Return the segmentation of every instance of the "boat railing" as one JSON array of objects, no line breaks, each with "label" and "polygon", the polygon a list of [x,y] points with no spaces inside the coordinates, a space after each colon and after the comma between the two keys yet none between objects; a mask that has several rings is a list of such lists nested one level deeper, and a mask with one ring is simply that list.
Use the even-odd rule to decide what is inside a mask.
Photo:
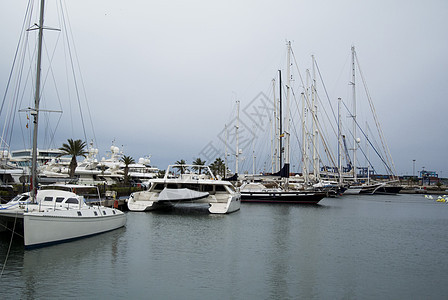
[{"label": "boat railing", "polygon": [[208,165],[199,165],[177,164],[174,165],[169,165],[165,173],[164,179],[168,179],[172,173],[180,173],[179,175],[181,179],[185,178],[198,180],[201,179],[211,179],[216,180],[216,178]]}]

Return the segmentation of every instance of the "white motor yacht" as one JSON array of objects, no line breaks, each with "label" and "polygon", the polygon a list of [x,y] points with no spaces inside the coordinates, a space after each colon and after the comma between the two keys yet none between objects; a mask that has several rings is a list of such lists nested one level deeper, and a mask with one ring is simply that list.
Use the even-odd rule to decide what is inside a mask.
[{"label": "white motor yacht", "polygon": [[[127,204],[130,211],[148,211],[163,207],[182,205],[188,203],[201,203],[207,206],[210,213],[221,214],[230,213],[240,209],[240,202],[241,195],[230,182],[216,179],[208,166],[196,165],[169,165],[166,171],[164,178],[154,179],[150,181],[151,185],[147,191],[136,192],[131,194],[127,201]],[[181,174],[176,177],[171,177],[171,170],[178,168]]]}]

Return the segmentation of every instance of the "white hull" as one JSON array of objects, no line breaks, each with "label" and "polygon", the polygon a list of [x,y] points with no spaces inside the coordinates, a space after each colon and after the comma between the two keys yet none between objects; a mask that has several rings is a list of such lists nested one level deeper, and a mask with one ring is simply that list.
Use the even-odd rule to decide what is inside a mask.
[{"label": "white hull", "polygon": [[118,210],[104,207],[90,207],[92,208],[78,210],[74,209],[66,210],[59,210],[44,212],[32,212],[23,214],[24,222],[24,239],[25,247],[45,245],[45,244],[54,243],[85,237],[105,232],[119,228],[125,225],[126,219],[126,215],[122,212]]},{"label": "white hull", "polygon": [[240,209],[241,203],[241,196],[238,192],[232,195],[224,195],[228,198],[218,200],[215,195],[209,195],[208,197],[202,198],[197,200],[189,201],[170,202],[165,200],[159,201],[158,198],[158,194],[146,191],[139,192],[133,193],[127,201],[127,206],[130,211],[141,212],[154,210],[163,207],[168,207],[174,205],[179,206],[183,203],[202,203],[210,205],[209,212],[215,214],[222,214],[231,213],[236,211]]},{"label": "white hull", "polygon": [[241,205],[241,196],[239,193],[238,195],[232,196],[229,198],[227,203],[217,203],[219,202],[214,203],[210,203],[209,213],[219,214],[222,214],[231,213],[239,210]]},{"label": "white hull", "polygon": [[362,189],[362,187],[350,187],[346,190],[345,190],[343,194],[346,195],[355,195],[360,194],[360,193]]}]

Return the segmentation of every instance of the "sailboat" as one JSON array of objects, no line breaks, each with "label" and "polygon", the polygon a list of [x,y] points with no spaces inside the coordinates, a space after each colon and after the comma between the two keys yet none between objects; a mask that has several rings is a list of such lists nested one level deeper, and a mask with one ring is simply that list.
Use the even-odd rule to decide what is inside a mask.
[{"label": "sailboat", "polygon": [[40,14],[38,28],[38,39],[35,92],[34,97],[34,107],[29,110],[33,120],[33,140],[31,174],[31,189],[29,193],[22,194],[0,208],[0,219],[1,229],[7,229],[12,223],[14,230],[18,224],[20,232],[22,229],[25,248],[35,247],[72,240],[97,234],[123,227],[126,222],[126,215],[119,210],[102,206],[93,206],[87,205],[84,196],[75,193],[76,187],[68,191],[55,188],[43,190],[38,190],[37,161],[37,145],[40,96],[42,46],[44,23],[45,0],[40,1]]},{"label": "sailboat", "polygon": [[[369,138],[359,126],[357,120],[356,102],[355,61],[357,61],[356,51],[354,46],[351,47],[352,67],[352,80],[351,78],[353,105],[351,115],[353,122],[353,127],[352,131],[353,137],[353,164],[351,167],[353,181],[344,194],[355,194],[359,192],[361,194],[398,194],[402,188],[400,185],[394,184],[395,178],[394,172],[392,171],[391,166],[393,167],[393,162],[389,150],[385,145],[383,134],[379,123],[377,119],[375,110],[366,86],[364,78],[361,71],[360,72],[363,83],[366,90],[367,96],[380,139],[384,149],[385,157],[382,157],[376,149],[375,151],[384,164],[387,172],[391,174],[392,181],[386,182],[371,182],[370,177],[370,172],[369,167],[365,168],[361,168],[356,166],[357,161],[356,157],[358,148],[359,148],[360,139],[357,135],[357,128],[359,128],[369,144],[374,148]],[[364,173],[367,174],[367,179],[364,178],[365,183],[361,184],[357,173],[357,169],[365,169]],[[366,157],[367,160],[370,166],[370,160]],[[358,69],[360,67],[358,61]]]},{"label": "sailboat", "polygon": [[[281,133],[282,129],[281,122],[279,127],[280,137],[285,137],[285,158],[283,166],[280,171],[273,175],[283,178],[283,182],[280,184],[273,182],[269,183],[273,187],[268,187],[266,183],[259,182],[243,183],[240,188],[242,202],[275,203],[315,204],[322,200],[328,193],[313,190],[307,191],[290,189],[289,179],[290,171],[290,138],[289,119],[290,85],[290,65],[291,43],[288,41],[287,48],[288,52],[287,61],[287,78],[288,82],[286,86],[287,88],[287,98],[285,122],[285,131]],[[281,119],[281,103],[282,93],[281,89],[282,85],[281,80],[281,72],[279,69],[280,93],[280,121]],[[282,162],[281,150],[280,152],[280,165]],[[280,150],[282,147],[280,139]]]}]

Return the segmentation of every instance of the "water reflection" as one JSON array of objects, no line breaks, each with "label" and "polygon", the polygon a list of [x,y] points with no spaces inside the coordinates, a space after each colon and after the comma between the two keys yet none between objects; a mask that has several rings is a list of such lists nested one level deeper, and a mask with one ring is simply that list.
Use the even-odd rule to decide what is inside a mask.
[{"label": "water reflection", "polygon": [[[336,199],[325,199],[320,206],[249,204],[243,204],[240,211],[227,215],[211,215],[203,208],[177,208],[167,211],[140,213],[128,212],[126,227],[112,232],[64,244],[27,251],[23,251],[23,244],[14,239],[1,283],[0,299],[13,298],[23,299],[48,298],[98,298],[209,299],[211,294],[215,298],[263,299],[270,298],[279,299],[302,298],[306,299],[357,298],[425,298],[442,299],[448,292],[448,286],[442,284],[448,262],[443,254],[448,245],[446,230],[448,223],[447,205],[415,198],[388,197],[355,197]],[[0,238],[0,255],[4,258],[9,247],[9,238]]]}]

